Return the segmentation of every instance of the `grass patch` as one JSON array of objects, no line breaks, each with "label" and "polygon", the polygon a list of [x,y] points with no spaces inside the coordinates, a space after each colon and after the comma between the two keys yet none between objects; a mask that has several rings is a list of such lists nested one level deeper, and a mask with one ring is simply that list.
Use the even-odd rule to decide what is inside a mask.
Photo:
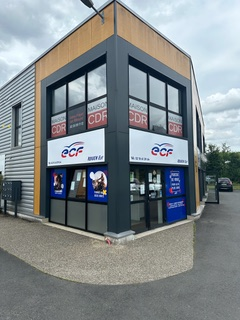
[{"label": "grass patch", "polygon": [[236,183],[233,183],[233,189],[236,190],[240,190],[240,184]]}]

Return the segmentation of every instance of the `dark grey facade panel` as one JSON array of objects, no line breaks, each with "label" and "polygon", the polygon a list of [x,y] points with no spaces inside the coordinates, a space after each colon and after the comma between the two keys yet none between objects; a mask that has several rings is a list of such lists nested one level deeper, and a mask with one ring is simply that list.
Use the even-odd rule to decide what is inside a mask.
[{"label": "dark grey facade panel", "polygon": [[[193,118],[192,109],[191,80],[184,77],[168,67],[137,48],[119,37],[118,42],[118,46],[120,59],[122,60],[124,56],[128,55],[129,59],[133,58],[134,60],[138,61],[143,64],[161,74],[169,80],[174,82],[180,85],[185,88],[186,92],[185,99],[184,103],[186,107],[183,111],[184,124],[184,128],[188,142],[188,146],[189,164],[186,177],[187,201],[187,210],[188,214],[195,213],[196,209],[195,181],[194,164],[194,157],[193,134]],[[124,75],[122,76],[125,77],[124,72],[124,68],[122,66],[120,75]],[[126,83],[127,88],[129,83]],[[117,80],[121,82],[121,79]]]},{"label": "dark grey facade panel", "polygon": [[[18,204],[18,213],[33,215],[34,175],[34,141],[35,119],[35,65],[32,65],[12,81],[1,89],[0,96],[0,138],[1,142],[0,147],[0,155],[5,155],[5,165],[4,176],[6,180],[22,180],[22,199]],[[20,147],[12,147],[12,137],[13,133],[12,122],[13,107],[20,103],[21,104],[22,118],[21,129],[22,127],[22,143]],[[7,201],[7,210],[14,211],[14,203]]]}]

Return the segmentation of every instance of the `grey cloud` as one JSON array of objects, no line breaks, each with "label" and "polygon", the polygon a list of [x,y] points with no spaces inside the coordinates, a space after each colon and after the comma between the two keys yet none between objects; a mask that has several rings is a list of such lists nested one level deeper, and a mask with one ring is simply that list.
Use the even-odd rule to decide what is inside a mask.
[{"label": "grey cloud", "polygon": [[234,110],[240,110],[240,88],[231,88],[226,94],[218,93],[212,95],[208,97],[203,101],[202,102],[203,113],[206,115],[209,113],[219,113],[223,111]]},{"label": "grey cloud", "polygon": [[240,108],[236,109],[229,109],[229,108],[224,111],[218,112],[211,112],[204,116],[205,122],[205,126],[206,142],[207,144],[212,143],[217,145],[221,147],[222,143],[227,143],[228,146],[230,146],[232,151],[239,151],[240,145],[240,139],[239,135],[240,129]]},{"label": "grey cloud", "polygon": [[[51,41],[56,41],[56,34],[64,34],[72,28],[73,18],[74,18],[73,1],[68,1],[64,0],[60,1],[35,0],[35,1],[30,0],[12,1],[6,2],[1,6],[0,17],[0,36],[2,49],[10,49],[11,43],[14,39],[23,42],[30,41],[36,45],[41,47],[42,43],[51,43]],[[65,30],[69,27],[69,30]]]}]

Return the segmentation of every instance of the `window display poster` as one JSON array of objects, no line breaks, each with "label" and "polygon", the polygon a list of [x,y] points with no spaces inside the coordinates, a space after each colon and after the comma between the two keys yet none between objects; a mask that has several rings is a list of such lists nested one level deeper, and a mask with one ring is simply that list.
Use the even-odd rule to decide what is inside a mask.
[{"label": "window display poster", "polygon": [[129,124],[132,126],[139,127],[145,129],[149,128],[148,127],[148,108],[146,104],[142,103],[132,99],[130,99],[129,104]]},{"label": "window display poster", "polygon": [[70,188],[68,195],[69,198],[84,199],[85,199],[86,191],[86,170],[84,169],[76,169],[74,172],[74,174],[71,181]]},{"label": "window display poster", "polygon": [[176,198],[171,198],[167,199],[166,203],[167,213],[167,222],[169,223],[181,220],[186,219],[186,197],[180,197]]},{"label": "window display poster", "polygon": [[185,188],[184,169],[182,168],[166,168],[165,171],[166,194],[167,197],[181,195],[185,194]]},{"label": "window display poster", "polygon": [[59,137],[65,135],[66,135],[66,112],[59,114],[51,117],[51,137],[54,138]]},{"label": "window display poster", "polygon": [[92,167],[88,168],[88,178],[87,176],[88,182],[88,201],[107,202],[108,200],[108,183],[107,179],[108,175],[107,168],[106,166],[99,166],[97,167]]},{"label": "window display poster", "polygon": [[181,116],[170,113],[168,115],[168,133],[171,135],[182,137],[183,134],[182,129],[182,118]]},{"label": "window display poster", "polygon": [[76,108],[69,110],[68,115],[68,133],[70,134],[74,134],[80,132],[85,131],[86,127],[86,123],[85,116],[86,118],[85,111],[85,106],[80,107]]},{"label": "window display poster", "polygon": [[99,100],[88,104],[87,108],[88,128],[89,129],[98,127],[103,126],[107,124],[107,102],[106,98],[104,98]]},{"label": "window display poster", "polygon": [[66,196],[66,169],[52,169],[51,172],[51,197],[59,198],[64,199]]}]

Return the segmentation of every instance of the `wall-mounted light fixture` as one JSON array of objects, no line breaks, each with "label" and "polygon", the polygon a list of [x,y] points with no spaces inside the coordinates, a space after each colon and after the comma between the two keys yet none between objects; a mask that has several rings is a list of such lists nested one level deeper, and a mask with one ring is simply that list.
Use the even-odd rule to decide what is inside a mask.
[{"label": "wall-mounted light fixture", "polygon": [[102,24],[104,24],[104,13],[102,10],[101,14],[94,6],[94,4],[92,0],[80,0],[83,4],[90,8],[91,8],[100,16],[102,20]]}]

